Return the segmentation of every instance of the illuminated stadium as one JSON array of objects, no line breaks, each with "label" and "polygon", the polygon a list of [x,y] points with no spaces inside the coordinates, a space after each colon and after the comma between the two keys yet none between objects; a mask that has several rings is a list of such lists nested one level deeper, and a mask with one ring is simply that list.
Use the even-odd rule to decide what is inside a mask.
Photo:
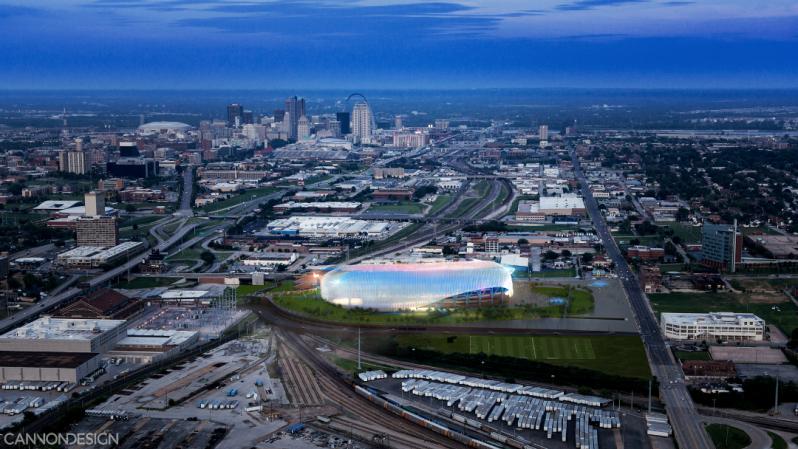
[{"label": "illuminated stadium", "polygon": [[321,281],[321,297],[327,301],[346,307],[360,307],[386,311],[415,310],[462,305],[491,304],[513,295],[512,269],[493,262],[472,260],[454,262],[440,261],[425,263],[358,265],[342,266],[326,274]]}]

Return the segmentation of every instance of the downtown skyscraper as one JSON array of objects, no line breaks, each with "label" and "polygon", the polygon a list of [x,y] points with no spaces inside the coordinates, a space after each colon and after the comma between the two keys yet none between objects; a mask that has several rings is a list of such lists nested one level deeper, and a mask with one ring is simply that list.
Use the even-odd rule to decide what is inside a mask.
[{"label": "downtown skyscraper", "polygon": [[297,140],[298,136],[298,130],[299,118],[305,115],[305,99],[293,96],[286,99],[285,104],[286,118],[289,122],[283,125],[287,131],[289,139]]}]

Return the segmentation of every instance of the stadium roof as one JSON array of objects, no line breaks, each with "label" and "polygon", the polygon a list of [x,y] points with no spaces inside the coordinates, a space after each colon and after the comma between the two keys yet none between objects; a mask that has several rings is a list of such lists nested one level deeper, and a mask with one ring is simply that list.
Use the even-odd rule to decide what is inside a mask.
[{"label": "stadium roof", "polygon": [[452,262],[440,260],[435,262],[415,263],[366,264],[342,266],[324,275],[321,281],[321,294],[324,299],[333,303],[349,307],[360,307],[384,310],[424,309],[434,307],[443,300],[482,297],[488,298],[505,294],[509,296],[513,295],[512,269],[493,262],[474,260]]}]

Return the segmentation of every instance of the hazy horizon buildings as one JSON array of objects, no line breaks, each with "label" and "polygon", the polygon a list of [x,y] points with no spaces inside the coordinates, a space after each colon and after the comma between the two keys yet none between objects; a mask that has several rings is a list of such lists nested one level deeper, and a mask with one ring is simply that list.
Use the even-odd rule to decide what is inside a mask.
[{"label": "hazy horizon buildings", "polygon": [[299,118],[305,115],[305,99],[293,96],[286,99],[285,104],[286,115],[284,121],[287,119],[286,129],[289,139],[297,140],[298,136]]},{"label": "hazy horizon buildings", "polygon": [[356,143],[370,143],[373,132],[372,116],[372,112],[368,104],[364,102],[360,102],[354,105],[352,113],[352,132]]},{"label": "hazy horizon buildings", "polygon": [[227,119],[228,125],[232,126],[242,124],[243,120],[244,111],[243,106],[237,103],[234,103],[227,106]]}]

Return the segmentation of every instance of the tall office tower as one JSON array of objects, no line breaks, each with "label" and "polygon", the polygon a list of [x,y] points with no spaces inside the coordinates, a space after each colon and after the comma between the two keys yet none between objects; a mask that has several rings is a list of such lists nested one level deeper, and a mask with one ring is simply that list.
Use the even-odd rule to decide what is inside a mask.
[{"label": "tall office tower", "polygon": [[352,114],[352,122],[353,126],[352,133],[354,135],[356,142],[369,143],[373,132],[372,119],[372,113],[367,103],[363,102],[359,102],[354,106]]},{"label": "tall office tower", "polygon": [[236,125],[236,118],[240,122],[243,115],[244,110],[242,105],[236,103],[228,105],[227,110],[227,119],[228,125]]},{"label": "tall office tower", "polygon": [[299,118],[305,115],[305,100],[297,98],[295,95],[286,99],[285,104],[286,113],[290,119],[290,125],[288,137],[295,140],[297,139]]},{"label": "tall office tower", "polygon": [[336,118],[340,125],[340,135],[346,135],[351,134],[351,123],[350,125],[351,119],[349,112],[336,112]]},{"label": "tall office tower", "polygon": [[436,129],[444,130],[448,129],[449,125],[449,121],[445,119],[436,119],[434,125]]},{"label": "tall office tower", "polygon": [[539,139],[543,141],[548,140],[548,126],[546,125],[540,125],[539,128]]},{"label": "tall office tower", "polygon": [[286,111],[282,109],[275,109],[273,114],[274,120],[274,122],[282,122],[284,118]]},{"label": "tall office tower", "polygon": [[283,119],[281,123],[281,129],[282,133],[284,133],[287,138],[291,138],[290,137],[292,126],[292,121],[290,115],[290,113],[286,111],[283,116]]},{"label": "tall office tower", "polygon": [[84,215],[88,217],[96,217],[105,215],[105,192],[92,191],[84,194],[85,211]]},{"label": "tall office tower", "polygon": [[63,151],[59,154],[59,171],[77,174],[87,174],[90,170],[89,158],[84,151],[76,151],[69,150]]},{"label": "tall office tower", "polygon": [[118,245],[118,224],[115,217],[102,216],[104,217],[81,217],[76,222],[76,238],[78,246],[112,247]]},{"label": "tall office tower", "polygon": [[254,115],[252,111],[250,110],[245,110],[242,112],[241,123],[244,124],[253,124],[254,122]]},{"label": "tall office tower", "polygon": [[394,121],[394,128],[398,130],[403,129],[403,119],[401,115],[396,115]]},{"label": "tall office tower", "polygon": [[81,138],[77,138],[74,140],[75,146],[75,151],[80,152],[84,151],[83,150],[83,139]]},{"label": "tall office tower", "polygon": [[311,133],[310,132],[310,122],[307,117],[304,115],[299,118],[297,129],[297,136],[298,140],[305,140],[309,138]]},{"label": "tall office tower", "polygon": [[742,256],[743,239],[737,228],[736,220],[732,225],[724,224],[720,224],[704,223],[702,231],[702,264],[731,272],[736,272],[736,264],[741,262]]}]

